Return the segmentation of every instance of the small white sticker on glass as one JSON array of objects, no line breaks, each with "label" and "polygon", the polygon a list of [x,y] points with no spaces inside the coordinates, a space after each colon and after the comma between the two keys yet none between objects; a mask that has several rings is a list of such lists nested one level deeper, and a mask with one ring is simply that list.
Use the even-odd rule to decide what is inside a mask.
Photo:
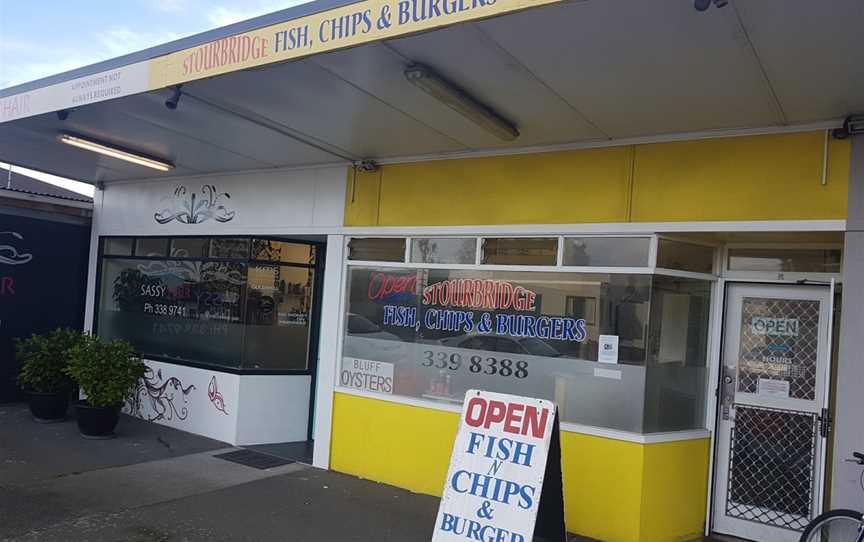
[{"label": "small white sticker on glass", "polygon": [[618,353],[619,337],[616,335],[600,335],[598,339],[598,362],[605,363],[618,364]]},{"label": "small white sticker on glass", "polygon": [[790,382],[783,380],[777,380],[760,378],[758,381],[758,386],[757,393],[761,396],[773,397],[788,398],[790,394]]},{"label": "small white sticker on glass", "polygon": [[596,368],[592,371],[595,377],[612,379],[617,380],[621,380],[622,376],[622,372],[619,370],[614,370],[606,369]]}]

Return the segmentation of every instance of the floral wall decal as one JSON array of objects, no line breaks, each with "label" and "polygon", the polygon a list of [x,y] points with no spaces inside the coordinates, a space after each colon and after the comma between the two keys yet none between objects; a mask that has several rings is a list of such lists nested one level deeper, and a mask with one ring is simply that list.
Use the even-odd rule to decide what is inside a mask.
[{"label": "floral wall decal", "polygon": [[211,379],[208,388],[208,396],[211,402],[217,410],[227,415],[226,407],[224,399],[222,395],[219,391],[215,374]]},{"label": "floral wall decal", "polygon": [[[21,265],[30,262],[33,258],[32,254],[20,252],[13,244],[4,244],[3,242],[11,238],[19,240],[23,240],[23,236],[19,233],[11,231],[0,232],[0,264],[15,265]],[[12,243],[11,240],[6,242]]]},{"label": "floral wall decal", "polygon": [[131,415],[151,421],[179,419],[184,420],[188,417],[189,411],[187,406],[189,394],[195,389],[194,385],[184,386],[180,379],[173,377],[163,379],[161,368],[154,375],[154,371],[148,366],[145,373],[128,405]]},{"label": "floral wall decal", "polygon": [[229,222],[235,217],[236,211],[228,209],[225,200],[230,200],[230,195],[226,193],[219,193],[214,185],[203,185],[199,193],[188,190],[183,184],[174,189],[173,195],[163,199],[165,206],[154,214],[154,218],[158,224],[165,224],[174,221],[185,224],[198,224],[211,219],[221,223]]}]

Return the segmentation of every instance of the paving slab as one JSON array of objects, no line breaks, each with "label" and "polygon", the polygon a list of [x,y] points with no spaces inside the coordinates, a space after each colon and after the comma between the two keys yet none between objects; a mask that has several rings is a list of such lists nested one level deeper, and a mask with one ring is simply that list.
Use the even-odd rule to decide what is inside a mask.
[{"label": "paving slab", "polygon": [[89,440],[81,438],[74,417],[74,408],[70,408],[71,418],[61,423],[41,424],[33,420],[26,405],[0,405],[0,486],[34,481],[104,468],[126,465],[202,452],[227,447],[225,443],[173,429],[128,416],[122,415],[116,432],[119,438],[108,440]]},{"label": "paving slab", "polygon": [[308,468],[296,463],[265,470],[248,467],[218,458],[213,455],[235,449],[229,448],[214,451],[97,470],[27,483],[0,486],[0,508],[4,519],[0,524],[0,537],[15,539],[32,530],[100,514],[111,514],[122,511],[199,495],[220,489]]}]

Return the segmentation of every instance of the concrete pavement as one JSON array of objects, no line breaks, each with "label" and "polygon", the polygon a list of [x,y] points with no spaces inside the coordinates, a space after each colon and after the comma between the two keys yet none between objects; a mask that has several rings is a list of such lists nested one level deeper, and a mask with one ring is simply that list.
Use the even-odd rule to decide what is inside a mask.
[{"label": "concrete pavement", "polygon": [[262,471],[213,457],[232,448],[222,443],[124,416],[115,440],[97,441],[80,439],[74,420],[52,425],[35,424],[24,406],[0,406],[0,541],[43,542],[246,542],[294,541],[311,542],[429,542],[439,499],[295,463]]}]

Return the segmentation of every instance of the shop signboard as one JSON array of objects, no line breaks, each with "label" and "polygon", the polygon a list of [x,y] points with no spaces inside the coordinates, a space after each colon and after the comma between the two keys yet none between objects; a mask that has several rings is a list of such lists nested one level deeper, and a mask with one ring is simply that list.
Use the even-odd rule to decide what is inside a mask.
[{"label": "shop signboard", "polygon": [[150,90],[150,70],[148,60],[77,78],[67,81],[0,98],[0,123],[33,116],[49,112],[78,107],[107,100],[144,92]]},{"label": "shop signboard", "polygon": [[536,536],[551,542],[565,541],[558,419],[555,403],[545,400],[469,389],[465,396],[464,405],[431,542],[482,541],[511,542],[532,542]]},{"label": "shop signboard", "polygon": [[558,3],[562,0],[449,0],[429,2],[422,0],[364,0],[333,9],[313,13],[287,21],[226,37],[147,60],[56,84],[0,98],[0,123],[172,86],[192,81],[350,47],[514,12],[533,7]]}]

